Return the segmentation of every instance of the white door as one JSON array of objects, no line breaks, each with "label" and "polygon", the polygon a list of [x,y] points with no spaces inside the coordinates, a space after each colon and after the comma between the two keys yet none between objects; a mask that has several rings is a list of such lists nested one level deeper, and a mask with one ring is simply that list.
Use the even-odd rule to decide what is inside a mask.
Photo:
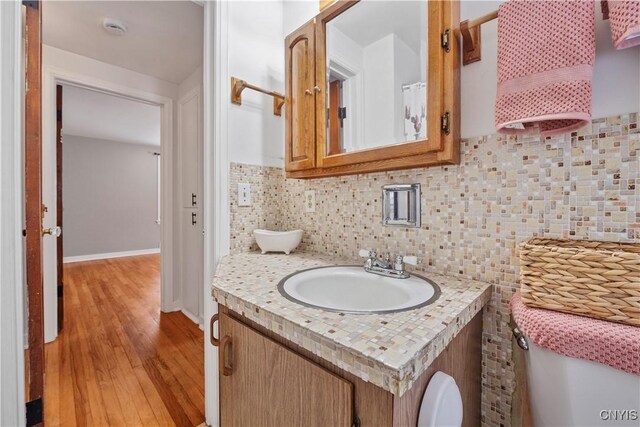
[{"label": "white door", "polygon": [[181,213],[180,240],[181,249],[180,278],[182,289],[182,298],[183,312],[201,325],[203,324],[203,235],[202,196],[203,178],[202,149],[202,101],[201,88],[197,87],[179,100],[178,105],[178,119],[180,179],[180,209]]}]

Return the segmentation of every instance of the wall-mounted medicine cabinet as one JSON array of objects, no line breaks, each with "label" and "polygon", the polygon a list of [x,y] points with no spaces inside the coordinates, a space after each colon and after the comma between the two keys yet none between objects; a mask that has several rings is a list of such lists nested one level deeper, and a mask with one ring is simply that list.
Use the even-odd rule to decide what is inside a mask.
[{"label": "wall-mounted medicine cabinet", "polygon": [[326,7],[316,17],[288,36],[285,41],[286,81],[285,109],[286,131],[286,169],[288,178],[312,178],[457,163],[459,159],[459,62],[458,44],[459,4],[455,1],[410,1],[340,0]]}]

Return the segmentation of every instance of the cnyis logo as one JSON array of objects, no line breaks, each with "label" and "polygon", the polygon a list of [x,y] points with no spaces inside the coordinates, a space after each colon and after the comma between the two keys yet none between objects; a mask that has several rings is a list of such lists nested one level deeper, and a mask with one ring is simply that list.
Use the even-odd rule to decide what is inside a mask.
[{"label": "cnyis logo", "polygon": [[627,409],[621,410],[615,409],[617,410],[606,409],[608,410],[600,410],[600,419],[604,421],[635,421],[639,419],[638,410],[633,410]]}]

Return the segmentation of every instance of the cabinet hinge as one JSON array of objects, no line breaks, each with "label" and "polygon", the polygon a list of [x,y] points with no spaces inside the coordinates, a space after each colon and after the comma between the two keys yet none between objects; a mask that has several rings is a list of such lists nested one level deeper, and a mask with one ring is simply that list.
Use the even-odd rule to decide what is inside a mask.
[{"label": "cabinet hinge", "polygon": [[40,399],[33,400],[26,403],[26,426],[34,426],[43,422],[43,403],[42,398],[38,398]]},{"label": "cabinet hinge", "polygon": [[441,34],[441,45],[445,52],[449,52],[450,50],[450,31],[449,29],[445,29]]},{"label": "cabinet hinge", "polygon": [[450,114],[449,112],[445,112],[441,117],[441,129],[447,136],[450,132]]},{"label": "cabinet hinge", "polygon": [[22,3],[22,5],[26,6],[26,7],[34,9],[38,9],[39,5],[39,1],[37,0],[23,0]]}]

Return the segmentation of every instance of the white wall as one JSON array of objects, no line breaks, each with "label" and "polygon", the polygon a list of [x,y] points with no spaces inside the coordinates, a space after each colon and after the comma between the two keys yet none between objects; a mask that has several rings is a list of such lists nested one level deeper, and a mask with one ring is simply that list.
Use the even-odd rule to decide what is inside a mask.
[{"label": "white wall", "polygon": [[[613,48],[608,21],[603,21],[598,1],[594,6],[596,10],[596,60],[594,68],[593,87],[592,117],[596,118],[607,117],[623,113],[637,112],[640,108],[640,49],[634,48],[618,51]],[[478,136],[495,133],[494,118],[494,108],[497,83],[497,20],[482,25],[482,61],[462,67],[461,76],[461,133],[463,138]],[[501,1],[461,1],[461,20],[472,19],[497,9]]]},{"label": "white wall", "polygon": [[[228,3],[228,46],[229,52],[228,65],[230,75],[270,90],[274,90],[284,93],[284,54],[283,21],[283,3],[278,1],[244,1]],[[273,115],[273,98],[250,90],[244,90],[242,97],[242,105],[230,104],[228,116],[228,148],[230,161],[273,166],[283,166],[284,156],[284,114],[280,117]]]},{"label": "white wall", "polygon": [[[593,83],[593,105],[592,114],[594,118],[610,116],[623,113],[640,111],[640,49],[634,48],[616,51],[612,45],[608,20],[603,22],[598,5],[594,5],[597,19],[597,49]],[[497,20],[482,25],[482,61],[461,68],[461,133],[463,138],[491,134],[495,133],[494,118],[494,108],[497,83]],[[318,3],[313,1],[283,1],[283,38],[318,13]],[[463,1],[461,3],[461,20],[475,18],[497,9],[501,1]],[[254,159],[246,158],[247,163]]]},{"label": "white wall", "polygon": [[189,92],[197,87],[202,86],[203,78],[203,68],[201,64],[182,82],[178,85],[178,99],[182,98],[189,93]]},{"label": "white wall", "polygon": [[152,146],[67,135],[63,136],[63,152],[64,258],[155,249],[160,249],[160,227],[157,223],[158,192],[157,157],[153,154],[160,148]]}]

